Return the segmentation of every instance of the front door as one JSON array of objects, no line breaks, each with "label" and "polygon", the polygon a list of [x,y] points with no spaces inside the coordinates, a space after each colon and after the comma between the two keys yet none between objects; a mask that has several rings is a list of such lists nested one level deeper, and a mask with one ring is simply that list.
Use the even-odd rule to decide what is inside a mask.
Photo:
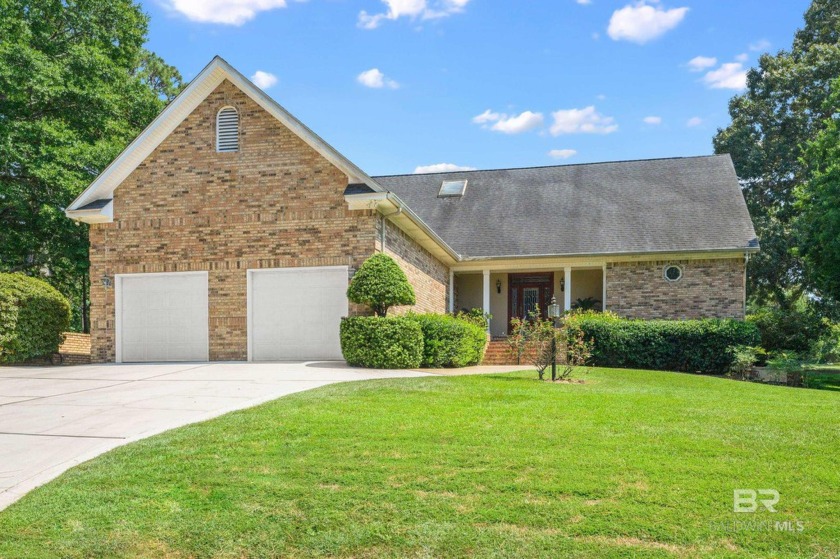
[{"label": "front door", "polygon": [[547,310],[553,292],[553,272],[545,273],[515,274],[509,274],[508,313],[508,331],[510,331],[510,321],[515,317],[527,319],[538,309],[543,318],[547,317]]}]

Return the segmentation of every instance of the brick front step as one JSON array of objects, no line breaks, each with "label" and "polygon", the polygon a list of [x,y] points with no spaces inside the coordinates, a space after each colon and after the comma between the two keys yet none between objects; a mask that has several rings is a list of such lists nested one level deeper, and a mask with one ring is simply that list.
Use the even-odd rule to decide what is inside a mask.
[{"label": "brick front step", "polygon": [[[481,365],[513,365],[517,364],[516,357],[511,355],[510,349],[505,339],[494,339],[489,342]],[[522,363],[527,363],[527,360],[523,359]]]}]

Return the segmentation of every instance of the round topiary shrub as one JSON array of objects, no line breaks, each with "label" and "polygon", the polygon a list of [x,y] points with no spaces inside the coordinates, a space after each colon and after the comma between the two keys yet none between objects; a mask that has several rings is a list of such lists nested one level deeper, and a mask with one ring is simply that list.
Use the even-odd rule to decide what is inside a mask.
[{"label": "round topiary shrub", "polygon": [[343,356],[349,365],[372,368],[393,369],[416,368],[420,366],[423,355],[423,335],[421,327],[416,321],[403,317],[352,317],[342,320],[340,328],[340,337]]},{"label": "round topiary shrub", "polygon": [[404,272],[392,258],[382,253],[377,253],[367,259],[353,276],[347,291],[348,298],[351,302],[369,306],[377,316],[385,317],[390,306],[401,305],[414,305],[416,300],[414,291]]},{"label": "round topiary shrub", "polygon": [[70,323],[70,304],[64,296],[47,283],[42,280],[17,273],[13,274],[0,273],[0,362],[21,362],[31,358],[49,355],[56,352]]}]

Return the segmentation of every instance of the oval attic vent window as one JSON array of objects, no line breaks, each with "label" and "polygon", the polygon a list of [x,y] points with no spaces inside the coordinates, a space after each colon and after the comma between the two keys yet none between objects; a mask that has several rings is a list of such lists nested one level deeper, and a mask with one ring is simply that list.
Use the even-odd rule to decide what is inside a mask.
[{"label": "oval attic vent window", "polygon": [[665,279],[670,282],[675,282],[680,280],[683,274],[682,267],[675,265],[666,265],[663,274]]},{"label": "oval attic vent window", "polygon": [[239,147],[239,120],[237,110],[233,107],[228,106],[221,109],[217,115],[216,140],[217,152],[237,152]]}]

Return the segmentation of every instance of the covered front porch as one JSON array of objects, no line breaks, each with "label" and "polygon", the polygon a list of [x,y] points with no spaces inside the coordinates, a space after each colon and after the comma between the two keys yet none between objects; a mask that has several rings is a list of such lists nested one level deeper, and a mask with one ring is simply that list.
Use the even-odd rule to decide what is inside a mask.
[{"label": "covered front porch", "polygon": [[508,335],[511,318],[526,317],[538,307],[544,313],[553,295],[564,310],[580,307],[604,310],[606,301],[605,266],[588,266],[563,266],[551,269],[514,269],[452,270],[451,275],[449,305],[452,312],[477,308],[492,315],[489,331],[492,337],[504,337]]}]

